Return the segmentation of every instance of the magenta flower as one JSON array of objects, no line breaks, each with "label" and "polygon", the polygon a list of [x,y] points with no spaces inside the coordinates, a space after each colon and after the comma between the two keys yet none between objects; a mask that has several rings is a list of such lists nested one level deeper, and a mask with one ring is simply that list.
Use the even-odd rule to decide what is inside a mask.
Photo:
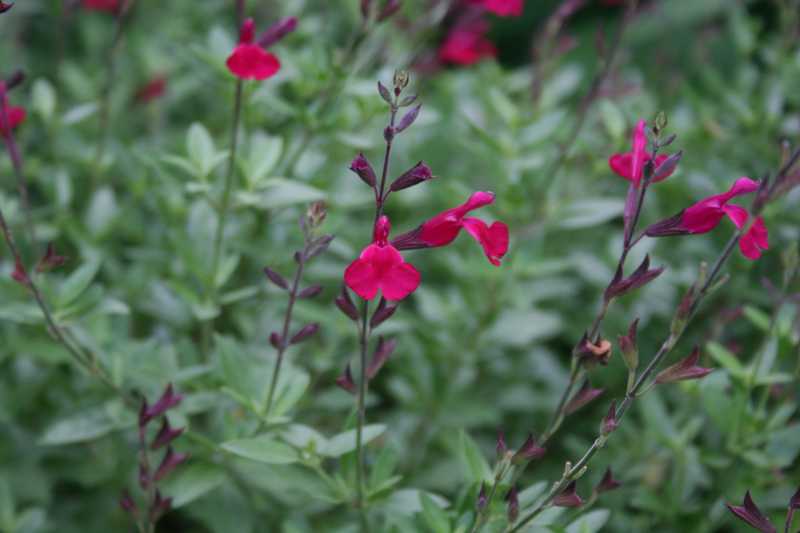
[{"label": "magenta flower", "polygon": [[[646,151],[647,145],[647,137],[645,132],[646,124],[645,120],[639,120],[634,130],[633,136],[632,149],[630,152],[614,154],[609,159],[609,165],[613,172],[638,186],[642,178],[645,164],[652,159],[652,154]],[[674,172],[674,168],[667,172],[654,177],[653,182],[662,181],[668,177]],[[670,157],[665,154],[657,155],[654,163],[656,168]]]},{"label": "magenta flower", "polygon": [[232,74],[242,80],[255,80],[260,81],[271,77],[277,73],[281,66],[280,62],[277,57],[263,49],[261,45],[254,43],[254,23],[252,19],[246,19],[242,25],[240,31],[239,42],[225,63]]},{"label": "magenta flower", "polygon": [[391,227],[388,217],[381,216],[375,226],[373,243],[366,247],[357,259],[350,264],[345,271],[344,277],[346,285],[363,298],[369,300],[373,299],[380,289],[384,298],[393,301],[402,300],[418,287],[421,276],[413,265],[406,263],[399,251],[387,240]]},{"label": "magenta flower", "polygon": [[[739,206],[726,204],[732,199],[738,196],[756,191],[759,187],[758,183],[746,177],[738,179],[726,193],[711,196],[686,209],[681,218],[681,226],[691,234],[699,234],[708,232],[715,228],[726,214],[738,229],[742,229],[749,217],[747,210]],[[760,258],[762,251],[769,248],[768,232],[762,217],[758,217],[748,231],[741,238],[739,242],[740,250],[745,257],[752,260]]]},{"label": "magenta flower", "polygon": [[509,234],[507,225],[498,221],[488,225],[483,220],[465,216],[471,211],[493,203],[495,197],[493,193],[480,191],[472,194],[464,204],[444,211],[426,222],[419,228],[417,237],[424,247],[436,247],[448,245],[457,237],[462,228],[468,232],[483,248],[488,259],[494,266],[499,266],[502,258],[508,250]]},{"label": "magenta flower", "polygon": [[6,114],[8,121],[7,125],[0,117],[0,133],[5,134],[18,127],[26,118],[26,113],[25,109],[21,107],[10,106],[6,105]]},{"label": "magenta flower", "polygon": [[471,65],[484,59],[494,57],[497,52],[493,43],[485,37],[488,30],[488,23],[481,19],[473,19],[467,22],[457,25],[451,29],[439,50],[439,58],[442,62],[463,65]]},{"label": "magenta flower", "polygon": [[524,8],[524,0],[472,0],[472,3],[482,6],[487,10],[499,16],[521,16]]},{"label": "magenta flower", "polygon": [[[706,198],[696,203],[675,216],[652,225],[645,232],[648,236],[655,237],[706,233],[714,229],[726,215],[739,230],[746,224],[750,216],[747,210],[740,206],[727,204],[733,198],[756,191],[759,187],[759,183],[746,177],[740,177],[727,192]],[[751,227],[739,240],[739,247],[742,254],[747,258],[752,260],[759,259],[763,250],[769,249],[768,231],[765,225],[763,218],[759,216],[754,221]]]},{"label": "magenta flower", "polygon": [[87,10],[102,11],[114,13],[118,10],[119,6],[119,0],[82,0],[82,7]]}]

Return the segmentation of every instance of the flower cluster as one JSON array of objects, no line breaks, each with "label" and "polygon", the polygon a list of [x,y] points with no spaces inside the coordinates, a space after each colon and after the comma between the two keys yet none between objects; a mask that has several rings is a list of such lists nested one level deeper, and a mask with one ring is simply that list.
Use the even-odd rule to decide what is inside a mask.
[{"label": "flower cluster", "polygon": [[512,16],[517,17],[522,15],[524,4],[524,0],[467,0],[462,7],[456,9],[456,17],[441,46],[438,53],[440,62],[462,65],[470,65],[485,59],[493,57],[498,53],[493,43],[486,37],[490,26],[485,14],[490,13],[504,17]]},{"label": "flower cluster", "polygon": [[[177,406],[182,401],[182,396],[175,393],[172,384],[168,384],[161,396],[154,404],[150,405],[144,400],[139,411],[138,421],[139,451],[139,467],[138,482],[146,500],[140,508],[127,490],[123,492],[120,502],[121,507],[139,524],[141,530],[152,531],[156,523],[171,508],[172,498],[163,496],[157,485],[188,458],[188,454],[175,452],[171,444],[184,432],[184,428],[172,428],[166,416],[167,411]],[[166,447],[166,451],[155,469],[150,460],[150,453]],[[148,428],[151,422],[161,418],[161,425],[157,432],[148,441]]]},{"label": "flower cluster", "polygon": [[289,17],[278,22],[270,27],[256,39],[255,34],[255,25],[253,19],[246,19],[240,27],[239,39],[238,43],[226,61],[227,68],[233,75],[241,80],[253,80],[262,81],[275,75],[279,70],[281,66],[279,59],[265,49],[276,43],[295,30],[298,21],[293,17]]}]

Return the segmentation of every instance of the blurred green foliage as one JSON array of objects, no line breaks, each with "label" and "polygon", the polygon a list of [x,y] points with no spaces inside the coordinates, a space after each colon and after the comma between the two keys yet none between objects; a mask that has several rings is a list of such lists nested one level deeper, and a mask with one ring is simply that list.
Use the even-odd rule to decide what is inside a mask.
[{"label": "blurred green foliage", "polygon": [[[357,347],[354,326],[332,306],[344,268],[371,237],[372,195],[347,169],[359,150],[379,161],[387,116],[374,84],[433,49],[442,36],[425,0],[408,0],[398,17],[355,40],[360,24],[357,1],[247,2],[260,28],[288,14],[300,18],[298,30],[274,48],[284,68],[269,82],[247,84],[236,189],[218,279],[209,280],[215,211],[228,155],[234,84],[223,63],[236,38],[233,1],[137,1],[115,56],[108,149],[99,153],[101,108],[114,29],[112,16],[79,10],[64,14],[60,1],[20,0],[0,21],[0,61],[4,75],[23,67],[29,78],[10,98],[30,111],[17,136],[26,161],[37,243],[24,239],[24,218],[8,158],[0,157],[0,203],[31,265],[49,240],[71,259],[63,269],[36,277],[56,315],[120,387],[154,398],[169,381],[187,396],[170,420],[189,429],[176,446],[193,457],[168,483],[175,507],[159,530],[188,532],[357,531],[351,506],[354,469],[353,400],[333,383]],[[473,189],[497,192],[490,214],[512,227],[511,249],[502,267],[493,269],[467,237],[443,249],[405,253],[423,274],[423,284],[382,329],[399,340],[398,350],[371,387],[368,416],[370,512],[379,531],[467,531],[479,486],[490,473],[496,430],[503,428],[512,447],[543,430],[567,379],[569,353],[594,316],[620,250],[626,183],[608,170],[607,156],[628,149],[631,125],[664,109],[684,157],[678,173],[653,189],[643,215],[645,225],[671,215],[700,198],[724,190],[737,176],[761,177],[780,166],[780,139],[797,143],[800,130],[800,50],[783,2],[665,0],[647,3],[626,33],[615,67],[589,110],[579,136],[571,138],[580,101],[601,66],[595,33],[603,27],[608,42],[622,11],[593,4],[566,27],[578,44],[554,61],[537,103],[531,101],[530,41],[556,2],[532,2],[523,19],[494,21],[503,61],[415,74],[411,83],[424,106],[418,120],[397,142],[390,172],[398,173],[422,158],[439,178],[394,196],[388,208],[396,233],[464,200]],[[749,490],[777,524],[799,479],[800,421],[797,417],[798,309],[795,281],[784,286],[782,306],[761,280],[782,288],[781,252],[797,244],[799,216],[796,191],[765,212],[772,248],[755,264],[736,254],[726,267],[732,279],[705,304],[678,348],[679,356],[701,344],[705,365],[719,368],[703,381],[657,387],[640,401],[577,486],[587,494],[609,464],[624,484],[587,510],[550,509],[530,531],[636,531],[693,532],[745,530],[723,507]],[[135,415],[116,395],[72,364],[66,352],[48,336],[41,314],[24,288],[9,279],[13,264],[4,253],[0,281],[0,532],[127,532],[132,526],[116,502],[123,488],[136,486]],[[713,261],[732,230],[723,224],[711,235],[643,242],[628,261],[636,265],[645,254],[668,269],[659,279],[613,306],[601,331],[613,341],[639,316],[641,358],[648,360],[666,334],[673,309],[703,261]],[[275,354],[267,338],[282,322],[286,295],[266,283],[260,270],[267,264],[288,276],[303,238],[296,222],[308,202],[324,198],[329,211],[324,230],[337,236],[329,251],[310,265],[305,281],[324,284],[323,296],[297,304],[296,323],[321,322],[321,334],[290,351],[268,430],[257,434]],[[626,368],[616,352],[608,366],[592,370],[592,384],[608,389],[604,397],[567,420],[541,460],[523,477],[522,512],[593,439],[610,399],[624,394]],[[133,101],[137,89],[158,74],[168,77],[166,96],[146,105]],[[488,530],[503,531],[505,510],[498,498]]]}]

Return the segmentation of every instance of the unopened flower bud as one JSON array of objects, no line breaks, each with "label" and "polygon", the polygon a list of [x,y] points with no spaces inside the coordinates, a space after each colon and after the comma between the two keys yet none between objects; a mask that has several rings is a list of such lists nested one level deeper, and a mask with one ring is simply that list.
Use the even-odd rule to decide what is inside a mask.
[{"label": "unopened flower bud", "polygon": [[266,48],[278,42],[294,31],[297,26],[297,19],[294,17],[287,17],[270,26],[257,40],[257,44],[263,48]]},{"label": "unopened flower bud", "polygon": [[15,260],[15,267],[11,274],[12,279],[20,284],[25,286],[29,286],[30,282],[27,272],[21,260],[17,257]]},{"label": "unopened flower bud", "polygon": [[119,502],[122,509],[129,514],[135,519],[138,517],[138,509],[135,503],[130,494],[127,490],[124,490],[121,497]]},{"label": "unopened flower bud", "polygon": [[350,364],[348,363],[342,375],[336,379],[336,383],[339,387],[353,395],[356,390],[356,385],[353,379]]},{"label": "unopened flower bud", "polygon": [[537,445],[536,440],[531,433],[529,434],[526,440],[523,444],[512,457],[512,462],[517,465],[525,463],[532,460],[540,459],[546,453],[546,449]]},{"label": "unopened flower bud", "polygon": [[399,191],[411,187],[429,180],[433,178],[431,170],[424,162],[421,161],[396,179],[390,186],[390,191]]},{"label": "unopened flower bud", "polygon": [[0,14],[4,13],[12,8],[14,4],[8,3],[7,3],[0,1]]},{"label": "unopened flower bud", "polygon": [[554,506],[572,508],[581,506],[583,503],[583,499],[576,493],[576,482],[572,481],[563,491],[554,498],[552,502]]},{"label": "unopened flower bud", "polygon": [[618,422],[616,416],[616,402],[612,401],[608,412],[606,416],[603,420],[601,428],[601,433],[604,435],[608,435],[614,431],[615,431],[618,426]]},{"label": "unopened flower bud", "polygon": [[340,295],[336,298],[335,303],[340,310],[349,318],[356,321],[360,318],[359,312],[352,300],[346,287],[343,285]]},{"label": "unopened flower bud", "polygon": [[317,201],[310,204],[306,212],[307,227],[312,230],[318,228],[324,221],[327,215],[326,205],[324,201]]},{"label": "unopened flower bud", "polygon": [[397,305],[388,305],[386,298],[381,298],[379,304],[370,320],[370,328],[374,329],[387,320],[394,314],[397,308]]},{"label": "unopened flower bud", "polygon": [[351,163],[350,169],[360,177],[362,181],[371,187],[374,187],[376,183],[376,176],[373,168],[363,153],[360,153]]},{"label": "unopened flower bud", "polygon": [[276,286],[284,290],[288,290],[288,284],[284,277],[277,272],[268,267],[264,267],[263,271],[267,278]]},{"label": "unopened flower bud", "polygon": [[592,388],[587,379],[584,383],[579,391],[569,400],[564,409],[565,415],[570,415],[586,405],[601,395],[605,391],[602,389],[596,389]]},{"label": "unopened flower bud", "polygon": [[174,469],[188,459],[188,454],[175,452],[170,446],[156,471],[155,475],[153,479],[157,482],[161,480],[171,473]]},{"label": "unopened flower bud", "polygon": [[505,499],[507,503],[507,516],[509,523],[513,524],[517,519],[519,515],[519,507],[518,490],[516,485],[512,485],[512,486],[506,495]]},{"label": "unopened flower bud", "polygon": [[611,468],[607,468],[604,475],[600,481],[595,488],[596,493],[600,494],[601,493],[610,491],[616,489],[622,484],[614,478],[612,473]]},{"label": "unopened flower bud", "polygon": [[270,344],[277,350],[281,350],[283,343],[283,339],[281,335],[277,332],[272,332],[269,337]]},{"label": "unopened flower bud", "polygon": [[485,484],[483,481],[476,501],[476,506],[479,511],[485,508],[488,502]]},{"label": "unopened flower bud", "polygon": [[40,260],[36,268],[36,272],[48,272],[63,265],[66,261],[68,257],[64,256],[58,255],[52,242],[47,245],[45,254]]},{"label": "unopened flower bud", "polygon": [[367,368],[366,372],[368,379],[374,378],[388,359],[393,353],[397,345],[397,341],[393,339],[386,340],[381,336],[372,358]]},{"label": "unopened flower bud", "polygon": [[691,353],[685,358],[679,362],[663,370],[656,376],[655,383],[660,384],[686,380],[699,379],[713,371],[713,369],[701,367],[697,364],[700,356],[699,347],[695,346]]},{"label": "unopened flower bud", "polygon": [[319,328],[319,323],[312,323],[304,326],[290,339],[290,344],[298,344],[312,337],[318,332]]},{"label": "unopened flower bud", "polygon": [[405,113],[394,130],[395,133],[399,133],[405,130],[413,124],[416,120],[418,116],[421,109],[421,104],[418,104]]},{"label": "unopened flower bud", "polygon": [[318,285],[314,285],[306,288],[300,291],[297,296],[301,299],[310,299],[315,297],[319,295],[323,290],[322,286]]},{"label": "unopened flower bud", "polygon": [[635,371],[638,367],[639,362],[638,359],[637,332],[639,318],[637,318],[632,322],[626,335],[619,336],[618,341],[619,347],[626,365],[629,371]]},{"label": "unopened flower bud", "polygon": [[504,434],[501,430],[500,432],[498,432],[496,447],[496,456],[498,460],[502,460],[505,456],[508,450],[508,448],[505,439]]}]

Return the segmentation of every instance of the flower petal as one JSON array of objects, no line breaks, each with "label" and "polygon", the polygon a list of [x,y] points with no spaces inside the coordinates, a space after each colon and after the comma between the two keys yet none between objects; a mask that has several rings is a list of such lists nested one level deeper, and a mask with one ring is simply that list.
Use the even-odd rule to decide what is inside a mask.
[{"label": "flower petal", "polygon": [[361,297],[367,300],[374,298],[377,294],[379,281],[374,268],[369,261],[359,258],[352,262],[346,269],[344,275],[344,280],[348,287]]},{"label": "flower petal", "polygon": [[489,226],[482,220],[475,218],[465,218],[463,221],[463,227],[472,237],[476,239],[483,248],[486,255],[489,260],[493,265],[498,266],[501,264],[501,260],[508,250],[509,238],[508,228],[506,224],[498,221]]},{"label": "flower petal", "polygon": [[753,260],[760,258],[762,251],[768,249],[769,245],[768,238],[768,231],[765,225],[762,217],[758,217],[749,230],[739,239],[739,247],[742,254],[748,259]]},{"label": "flower petal", "polygon": [[277,57],[256,45],[248,44],[240,44],[235,47],[233,52],[225,62],[230,72],[237,77],[244,80],[250,79],[260,81],[269,78],[278,72],[281,66]]},{"label": "flower petal", "polygon": [[407,296],[419,286],[421,276],[414,266],[409,263],[401,263],[392,267],[381,281],[381,290],[383,295],[387,300],[394,301],[401,300]]},{"label": "flower petal", "polygon": [[738,229],[741,229],[746,222],[749,217],[747,210],[740,206],[734,205],[726,205],[722,207],[723,212],[729,217]]}]

